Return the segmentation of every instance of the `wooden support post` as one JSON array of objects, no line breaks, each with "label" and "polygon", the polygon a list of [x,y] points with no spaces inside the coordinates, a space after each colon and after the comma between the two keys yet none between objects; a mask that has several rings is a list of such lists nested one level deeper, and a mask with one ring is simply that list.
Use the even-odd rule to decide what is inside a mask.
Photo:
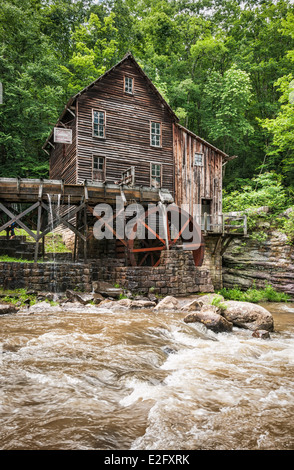
[{"label": "wooden support post", "polygon": [[43,184],[40,184],[38,198],[39,205],[38,208],[37,229],[37,235],[35,247],[34,262],[35,263],[37,263],[38,258],[39,244],[39,236],[41,228],[42,207],[42,202],[43,188]]},{"label": "wooden support post", "polygon": [[204,232],[207,233],[207,214],[205,211],[204,216]]},{"label": "wooden support post", "polygon": [[35,245],[34,263],[37,263],[38,258],[39,244],[39,236],[41,227],[41,223],[42,207],[41,202],[39,202],[38,212],[37,227],[37,239]]},{"label": "wooden support post", "polygon": [[[73,258],[74,262],[76,262],[77,256],[77,233],[75,233],[74,245],[74,249]],[[77,212],[76,217],[76,227],[78,230],[78,223],[79,215]]]},{"label": "wooden support post", "polygon": [[233,240],[233,236],[228,236],[226,240],[225,240],[221,250],[220,255],[223,256],[223,255],[231,242]]},{"label": "wooden support post", "polygon": [[84,244],[84,261],[86,264],[87,260],[87,236],[88,232],[87,219],[87,206],[85,206],[84,211],[84,233],[85,237]]}]

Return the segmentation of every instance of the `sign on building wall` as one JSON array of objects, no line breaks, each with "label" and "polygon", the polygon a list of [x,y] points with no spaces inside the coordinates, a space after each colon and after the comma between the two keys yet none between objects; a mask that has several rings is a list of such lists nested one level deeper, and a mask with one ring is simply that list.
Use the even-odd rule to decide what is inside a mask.
[{"label": "sign on building wall", "polygon": [[58,128],[55,127],[54,130],[54,142],[56,143],[71,144],[72,142],[72,129]]}]

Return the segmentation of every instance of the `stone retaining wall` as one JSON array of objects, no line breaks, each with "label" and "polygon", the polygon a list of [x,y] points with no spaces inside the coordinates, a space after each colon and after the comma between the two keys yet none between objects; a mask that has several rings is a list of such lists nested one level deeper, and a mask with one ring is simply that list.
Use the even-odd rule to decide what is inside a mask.
[{"label": "stone retaining wall", "polygon": [[209,271],[205,266],[201,268],[195,267],[191,252],[167,252],[162,252],[162,261],[160,267],[125,267],[122,261],[112,260],[105,262],[94,261],[87,264],[59,263],[0,263],[0,285],[7,289],[25,288],[38,291],[63,292],[70,288],[91,293],[93,281],[106,281],[133,292],[144,293],[151,292],[161,295],[173,295],[182,296],[200,292],[213,292],[214,288]]}]

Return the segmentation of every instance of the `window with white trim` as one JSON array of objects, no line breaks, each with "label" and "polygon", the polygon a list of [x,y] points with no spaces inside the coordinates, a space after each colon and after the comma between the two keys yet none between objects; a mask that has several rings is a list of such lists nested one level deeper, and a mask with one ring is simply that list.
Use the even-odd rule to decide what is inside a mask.
[{"label": "window with white trim", "polygon": [[93,181],[100,181],[104,182],[105,180],[105,166],[106,168],[105,162],[105,158],[100,156],[93,156]]},{"label": "window with white trim", "polygon": [[194,155],[194,166],[203,166],[203,153],[201,153],[195,152]]},{"label": "window with white trim", "polygon": [[105,138],[105,124],[106,126],[105,112],[103,111],[93,110],[93,136],[103,138]]},{"label": "window with white trim", "polygon": [[129,77],[125,77],[124,84],[124,89],[125,93],[132,94],[133,94],[133,78]]},{"label": "window with white trim", "polygon": [[160,147],[161,145],[161,123],[155,122],[151,122],[150,125],[150,142],[151,146]]},{"label": "window with white trim", "polygon": [[151,163],[151,187],[160,188],[162,185],[162,169],[161,164],[153,163]]}]

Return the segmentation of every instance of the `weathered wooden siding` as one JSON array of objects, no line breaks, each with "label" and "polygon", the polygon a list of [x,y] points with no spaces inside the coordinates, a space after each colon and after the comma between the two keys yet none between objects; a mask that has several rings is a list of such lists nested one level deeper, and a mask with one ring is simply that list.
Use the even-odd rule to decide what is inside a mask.
[{"label": "weathered wooden siding", "polygon": [[75,117],[72,121],[68,122],[66,127],[72,129],[72,144],[68,144],[66,145],[58,143],[54,145],[55,149],[51,148],[50,155],[50,179],[64,179],[65,183],[71,184],[75,184],[77,179],[77,161],[76,157],[77,153],[77,118]]},{"label": "weathered wooden siding", "polygon": [[[222,167],[223,157],[217,150],[210,146],[190,132],[177,124],[174,124],[173,128],[174,138],[175,181],[175,202],[179,205],[186,204],[191,214],[200,218],[201,214],[201,205],[203,200],[211,200],[211,206],[212,223],[221,224],[222,204]],[[203,153],[203,166],[195,166],[193,163],[195,152]]]},{"label": "weathered wooden siding", "polygon": [[[136,166],[135,184],[139,185],[150,186],[150,162],[162,163],[162,186],[172,191],[174,186],[173,173],[173,146],[172,117],[167,108],[162,103],[132,61],[127,60],[119,67],[106,76],[78,98],[78,141],[77,145],[78,159],[78,182],[92,179],[92,155],[106,157],[106,181],[111,182],[121,179],[122,173],[132,165]],[[106,111],[106,138],[102,139],[92,136],[92,109]],[[155,148],[150,146],[150,121],[161,122],[162,126],[162,148]],[[134,95],[124,93],[123,85],[125,75],[134,79]]]}]

